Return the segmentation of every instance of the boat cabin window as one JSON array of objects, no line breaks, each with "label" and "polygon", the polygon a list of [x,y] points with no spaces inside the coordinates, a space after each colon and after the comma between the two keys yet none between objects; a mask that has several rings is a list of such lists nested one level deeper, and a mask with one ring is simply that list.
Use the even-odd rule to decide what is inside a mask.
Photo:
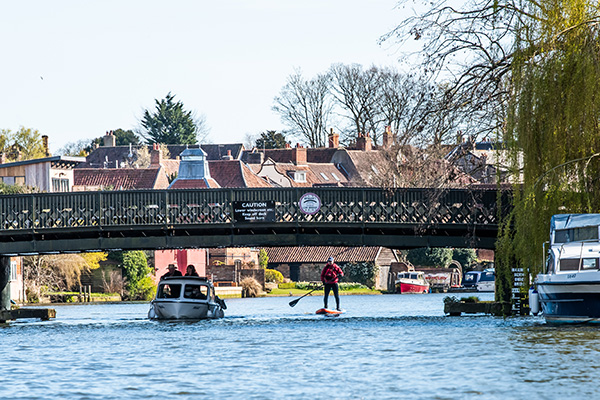
[{"label": "boat cabin window", "polygon": [[572,229],[555,230],[554,243],[565,243],[577,241],[594,240],[598,240],[598,226],[589,226],[591,227],[571,228]]},{"label": "boat cabin window", "polygon": [[208,298],[208,287],[203,285],[193,285],[187,284],[185,287],[184,294],[184,298],[191,299],[203,299],[203,300]]},{"label": "boat cabin window", "polygon": [[181,284],[164,284],[160,285],[159,290],[157,296],[159,298],[179,298],[181,290]]},{"label": "boat cabin window", "polygon": [[578,271],[579,269],[580,259],[561,259],[560,262],[560,271]]},{"label": "boat cabin window", "polygon": [[418,279],[418,275],[416,274],[410,274],[410,279]]},{"label": "boat cabin window", "polygon": [[547,259],[546,268],[546,273],[548,274],[552,274],[555,272],[554,269],[554,255],[551,253],[550,253]]},{"label": "boat cabin window", "polygon": [[466,273],[464,279],[465,283],[475,283],[477,280],[478,274]]},{"label": "boat cabin window", "polygon": [[495,279],[495,273],[491,271],[486,271],[481,274],[480,281],[494,281]]},{"label": "boat cabin window", "polygon": [[581,270],[597,270],[598,268],[598,259],[596,258],[583,258],[581,266]]}]

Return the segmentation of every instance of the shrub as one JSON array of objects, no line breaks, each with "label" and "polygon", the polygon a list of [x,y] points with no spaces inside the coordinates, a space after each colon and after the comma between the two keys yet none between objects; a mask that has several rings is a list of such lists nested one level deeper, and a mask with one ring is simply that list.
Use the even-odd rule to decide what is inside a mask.
[{"label": "shrub", "polygon": [[146,276],[138,281],[136,286],[132,288],[129,292],[129,296],[131,300],[152,300],[156,291],[156,286],[150,276]]},{"label": "shrub", "polygon": [[282,274],[279,271],[271,269],[266,269],[265,272],[265,281],[268,282],[272,282],[279,283],[283,282],[284,278]]},{"label": "shrub", "polygon": [[379,266],[374,263],[370,262],[360,262],[358,263],[349,263],[343,266],[344,276],[345,274],[344,280],[352,282],[357,282],[365,285],[371,289],[375,284],[375,279],[379,271]]},{"label": "shrub", "polygon": [[279,283],[278,286],[279,289],[292,289],[296,288],[296,283],[294,282],[286,282],[282,283]]},{"label": "shrub", "polygon": [[242,287],[242,297],[255,297],[262,292],[262,288],[259,282],[255,279],[251,277],[245,277],[240,283]]},{"label": "shrub", "polygon": [[340,281],[339,286],[340,291],[345,291],[355,289],[365,289],[368,287],[360,283],[354,282],[341,282]]}]

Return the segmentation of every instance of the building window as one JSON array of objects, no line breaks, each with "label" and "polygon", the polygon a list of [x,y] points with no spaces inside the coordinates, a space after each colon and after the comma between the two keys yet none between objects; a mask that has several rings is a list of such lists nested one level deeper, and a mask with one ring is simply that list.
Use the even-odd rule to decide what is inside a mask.
[{"label": "building window", "polygon": [[15,185],[25,186],[25,177],[23,176],[16,176],[15,178],[14,176],[14,181]]},{"label": "building window", "polygon": [[15,260],[11,260],[10,263],[10,279],[11,281],[15,281],[18,279],[17,272],[17,261]]},{"label": "building window", "polygon": [[306,182],[306,173],[303,171],[297,171],[295,172],[294,173],[294,181],[299,182]]},{"label": "building window", "polygon": [[333,173],[331,173],[335,180],[340,181],[340,179],[336,174],[332,172]]},{"label": "building window", "polygon": [[326,175],[325,173],[321,172],[320,175],[321,175],[323,179],[328,181],[329,179]]},{"label": "building window", "polygon": [[14,185],[15,183],[15,177],[2,177],[2,182],[8,185]]},{"label": "building window", "polygon": [[52,178],[52,192],[69,192],[69,180],[64,178]]}]

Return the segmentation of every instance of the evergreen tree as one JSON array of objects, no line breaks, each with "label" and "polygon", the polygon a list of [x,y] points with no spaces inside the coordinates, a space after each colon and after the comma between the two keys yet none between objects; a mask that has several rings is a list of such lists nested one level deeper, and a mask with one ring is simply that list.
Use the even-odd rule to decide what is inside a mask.
[{"label": "evergreen tree", "polygon": [[255,147],[261,149],[276,149],[285,148],[287,142],[285,136],[281,133],[275,131],[269,130],[261,134],[261,136],[256,141]]},{"label": "evergreen tree", "polygon": [[175,96],[169,92],[164,100],[155,100],[156,105],[153,114],[149,110],[145,110],[141,121],[141,125],[145,131],[142,134],[148,143],[175,144],[197,144],[199,128],[195,120],[191,111],[186,111],[182,102],[173,100]]}]

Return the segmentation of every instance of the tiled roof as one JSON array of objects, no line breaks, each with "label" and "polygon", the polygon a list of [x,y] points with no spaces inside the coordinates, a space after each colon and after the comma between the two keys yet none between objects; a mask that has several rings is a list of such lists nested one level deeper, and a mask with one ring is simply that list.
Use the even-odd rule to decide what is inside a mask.
[{"label": "tiled roof", "polygon": [[332,158],[335,152],[339,150],[339,148],[307,148],[307,163],[331,163]]},{"label": "tiled roof", "polygon": [[109,188],[117,190],[124,189],[164,189],[169,185],[163,168],[132,169],[120,169],[76,168],[74,171],[74,190],[95,190]]},{"label": "tiled roof", "polygon": [[254,187],[273,187],[263,179],[259,177],[245,164],[238,160],[221,160],[219,161],[209,161],[209,168],[211,177],[217,181],[221,187],[231,188]]},{"label": "tiled roof", "polygon": [[210,178],[204,178],[200,179],[175,179],[168,188],[171,189],[193,189],[216,188],[220,188],[220,186],[214,179]]},{"label": "tiled roof", "polygon": [[267,253],[269,263],[326,263],[328,257],[333,256],[336,263],[376,261],[382,247],[375,246],[367,247],[344,247],[322,246],[306,246],[304,247],[270,247],[264,248]]}]

